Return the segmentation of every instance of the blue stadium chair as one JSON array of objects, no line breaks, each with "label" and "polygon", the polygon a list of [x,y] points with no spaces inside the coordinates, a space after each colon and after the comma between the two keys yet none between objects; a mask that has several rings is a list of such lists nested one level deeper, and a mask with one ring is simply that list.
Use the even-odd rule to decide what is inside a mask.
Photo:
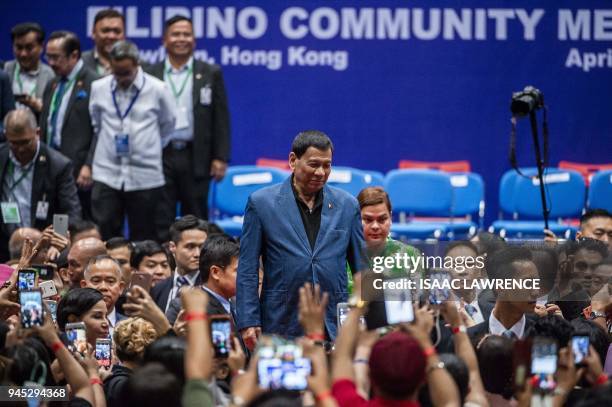
[{"label": "blue stadium chair", "polygon": [[[542,237],[544,226],[539,184],[536,168],[526,168],[521,170],[526,177],[507,172],[502,178],[500,185],[500,206],[504,212],[512,214],[512,220],[500,220],[493,222],[490,231],[499,234],[504,237],[513,238]],[[583,177],[576,171],[550,168],[545,171],[546,195],[547,203],[550,210],[549,221],[549,228],[559,236],[569,237],[575,233],[577,229],[573,226],[560,222],[564,218],[576,218],[580,216],[584,206],[586,188]]]},{"label": "blue stadium chair", "polygon": [[384,185],[384,174],[380,172],[376,171],[368,170],[361,170],[365,175],[365,180],[369,187],[370,186],[379,186],[383,187]]},{"label": "blue stadium chair", "polygon": [[[449,173],[454,195],[451,217],[448,222],[447,226],[453,233],[452,237],[455,238],[461,237],[466,239],[475,234],[477,230],[483,228],[485,204],[484,197],[484,182],[481,176],[475,173]],[[479,222],[474,222],[475,217]]]},{"label": "blue stadium chair", "polygon": [[588,207],[594,209],[598,208],[601,209],[605,209],[610,212],[612,212],[612,170],[606,170],[604,171],[600,171],[594,174],[591,180],[588,193]]},{"label": "blue stadium chair", "polygon": [[327,184],[344,190],[356,197],[362,189],[371,186],[372,176],[358,169],[349,167],[333,166],[330,175],[328,179]]},{"label": "blue stadium chair", "polygon": [[[434,170],[391,170],[385,178],[385,189],[388,193],[395,213],[399,213],[399,223],[393,223],[391,227],[391,236],[395,238],[414,239],[440,238],[446,236],[449,230],[445,222],[433,222],[412,220],[413,216],[447,216],[451,211],[453,199],[453,190],[449,174]],[[405,222],[407,214],[409,222]]]},{"label": "blue stadium chair", "polygon": [[225,177],[218,183],[214,181],[211,184],[211,208],[210,213],[215,215],[210,219],[219,226],[228,234],[234,236],[240,236],[242,229],[242,219],[249,195],[261,188],[282,182],[289,176],[288,172],[275,168],[269,167],[247,166],[234,166],[228,168]]}]

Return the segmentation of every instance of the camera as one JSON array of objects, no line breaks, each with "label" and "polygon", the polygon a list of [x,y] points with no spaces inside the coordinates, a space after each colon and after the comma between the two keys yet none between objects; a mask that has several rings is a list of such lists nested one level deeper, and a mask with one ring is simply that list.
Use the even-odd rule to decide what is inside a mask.
[{"label": "camera", "polygon": [[513,93],[511,104],[511,111],[513,115],[524,116],[544,106],[544,98],[542,92],[538,89],[532,86],[526,86],[523,91]]}]

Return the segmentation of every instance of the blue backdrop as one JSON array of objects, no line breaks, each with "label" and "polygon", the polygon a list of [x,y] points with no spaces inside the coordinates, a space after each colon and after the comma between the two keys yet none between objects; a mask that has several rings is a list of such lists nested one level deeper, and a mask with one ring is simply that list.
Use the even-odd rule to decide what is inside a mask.
[{"label": "blue backdrop", "polygon": [[[292,138],[301,130],[315,128],[329,133],[336,146],[333,163],[386,172],[397,167],[399,159],[440,161],[470,159],[474,171],[483,175],[487,185],[487,220],[497,217],[497,184],[502,173],[508,168],[509,108],[510,94],[530,83],[543,91],[550,110],[551,164],[563,159],[587,162],[610,162],[611,153],[612,7],[608,1],[479,0],[449,1],[438,0],[418,1],[206,1],[184,0],[173,2],[138,0],[117,2],[64,0],[59,2],[32,0],[25,2],[3,2],[0,18],[4,39],[0,44],[0,59],[12,59],[9,28],[20,21],[38,21],[48,31],[67,28],[82,36],[85,50],[93,46],[88,34],[95,13],[105,6],[119,6],[127,18],[127,35],[141,47],[143,58],[151,62],[162,57],[161,38],[163,20],[175,13],[187,14],[193,17],[200,57],[209,58],[223,65],[232,118],[232,164],[253,164],[258,157],[286,158]],[[532,143],[527,120],[519,124],[519,161],[525,165],[533,165]]]}]

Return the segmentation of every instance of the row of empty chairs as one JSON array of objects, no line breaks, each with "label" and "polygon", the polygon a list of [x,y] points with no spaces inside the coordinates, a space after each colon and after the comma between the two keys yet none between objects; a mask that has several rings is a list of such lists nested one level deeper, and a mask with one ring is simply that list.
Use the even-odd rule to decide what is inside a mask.
[{"label": "row of empty chairs", "polygon": [[[481,175],[468,172],[446,172],[428,169],[405,169],[393,170],[385,175],[379,172],[336,166],[332,170],[327,183],[340,188],[355,196],[364,188],[370,186],[382,186],[389,194],[393,206],[394,218],[391,233],[393,237],[405,239],[448,239],[467,237],[484,228],[483,224],[485,205],[484,196],[485,186]],[[577,220],[585,207],[606,209],[612,212],[612,170],[598,172],[591,176],[588,189],[582,174],[574,170],[552,168],[546,170],[545,177],[547,202],[550,210],[549,227],[556,235],[568,237],[576,232]],[[510,169],[501,178],[499,191],[500,219],[494,222],[488,230],[509,238],[541,237],[544,226],[536,168],[522,168],[523,176]],[[237,236],[241,233],[242,219],[248,196],[257,189],[284,181],[290,174],[289,170],[276,167],[246,166],[229,167],[226,178],[219,183],[212,183],[210,198],[211,218],[228,233]]]}]

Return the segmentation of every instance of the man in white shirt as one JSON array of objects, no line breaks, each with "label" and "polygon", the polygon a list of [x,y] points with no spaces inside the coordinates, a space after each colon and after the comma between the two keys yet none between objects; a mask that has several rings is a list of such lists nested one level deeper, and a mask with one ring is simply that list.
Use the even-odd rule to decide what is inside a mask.
[{"label": "man in white shirt", "polygon": [[123,218],[127,214],[131,240],[155,239],[156,235],[154,222],[159,195],[165,182],[162,166],[162,140],[174,130],[175,120],[175,102],[165,83],[143,71],[139,64],[138,49],[131,41],[119,41],[113,47],[110,54],[113,75],[95,81],[92,85],[89,108],[97,141],[93,161],[92,213],[101,230],[102,236],[105,240],[122,234]]},{"label": "man in white shirt", "polygon": [[[505,336],[511,339],[523,339],[532,323],[532,318],[526,314],[533,314],[539,293],[539,275],[538,270],[532,259],[532,255],[529,249],[515,246],[509,246],[494,253],[486,259],[486,267],[489,279],[493,279],[498,281],[512,279],[523,283],[525,289],[495,289],[496,302],[492,312],[487,320],[468,329],[470,335],[477,343],[479,338],[488,333]],[[531,286],[535,288],[526,289]],[[531,284],[537,281],[538,284]]]}]

